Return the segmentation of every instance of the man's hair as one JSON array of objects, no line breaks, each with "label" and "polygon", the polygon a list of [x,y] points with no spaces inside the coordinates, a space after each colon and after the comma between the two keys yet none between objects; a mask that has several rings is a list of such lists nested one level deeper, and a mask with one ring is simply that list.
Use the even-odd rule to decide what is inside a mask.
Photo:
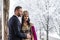
[{"label": "man's hair", "polygon": [[15,11],[22,8],[21,6],[17,6],[14,11]]}]

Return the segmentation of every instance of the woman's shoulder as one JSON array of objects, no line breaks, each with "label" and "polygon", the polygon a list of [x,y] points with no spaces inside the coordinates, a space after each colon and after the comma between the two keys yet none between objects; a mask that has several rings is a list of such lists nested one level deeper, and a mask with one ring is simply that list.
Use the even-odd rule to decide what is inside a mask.
[{"label": "woman's shoulder", "polygon": [[32,23],[30,23],[30,26],[33,27],[35,25]]},{"label": "woman's shoulder", "polygon": [[30,23],[31,26],[33,26],[33,23]]}]

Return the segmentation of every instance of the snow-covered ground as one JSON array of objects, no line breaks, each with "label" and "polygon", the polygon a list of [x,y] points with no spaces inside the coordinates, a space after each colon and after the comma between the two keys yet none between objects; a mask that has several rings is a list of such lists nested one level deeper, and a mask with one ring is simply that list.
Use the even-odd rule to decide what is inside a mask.
[{"label": "snow-covered ground", "polygon": [[[46,32],[45,32],[47,29],[47,20],[49,22],[48,26],[49,27],[48,31],[49,29],[49,40],[60,40],[60,35],[59,37],[60,33],[60,0],[10,0],[10,4],[9,15],[9,19],[14,13],[14,8],[17,6],[22,6],[23,10],[28,10],[31,22],[34,24],[36,31],[38,40],[40,40],[40,37],[45,38],[44,40],[46,40]],[[49,17],[49,21],[48,20]]]}]

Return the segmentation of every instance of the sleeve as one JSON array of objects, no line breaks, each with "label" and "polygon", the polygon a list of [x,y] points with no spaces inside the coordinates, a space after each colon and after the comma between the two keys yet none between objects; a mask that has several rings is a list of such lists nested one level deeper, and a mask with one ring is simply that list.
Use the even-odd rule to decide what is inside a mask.
[{"label": "sleeve", "polygon": [[36,32],[34,26],[33,27],[32,25],[31,30],[33,34],[34,40],[37,40],[37,37]]},{"label": "sleeve", "polygon": [[14,20],[13,25],[14,34],[18,37],[21,38],[27,38],[27,35],[23,33],[21,33],[19,29],[20,29],[18,23],[18,21],[16,20]]}]

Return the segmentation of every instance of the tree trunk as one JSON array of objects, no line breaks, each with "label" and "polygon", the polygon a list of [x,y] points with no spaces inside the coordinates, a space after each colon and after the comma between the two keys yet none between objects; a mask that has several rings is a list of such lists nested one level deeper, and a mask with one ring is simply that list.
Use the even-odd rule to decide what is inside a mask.
[{"label": "tree trunk", "polygon": [[7,28],[8,30],[7,24],[9,16],[9,0],[3,0],[3,10],[4,22],[4,40],[8,40],[8,36],[7,33],[8,35]]}]

